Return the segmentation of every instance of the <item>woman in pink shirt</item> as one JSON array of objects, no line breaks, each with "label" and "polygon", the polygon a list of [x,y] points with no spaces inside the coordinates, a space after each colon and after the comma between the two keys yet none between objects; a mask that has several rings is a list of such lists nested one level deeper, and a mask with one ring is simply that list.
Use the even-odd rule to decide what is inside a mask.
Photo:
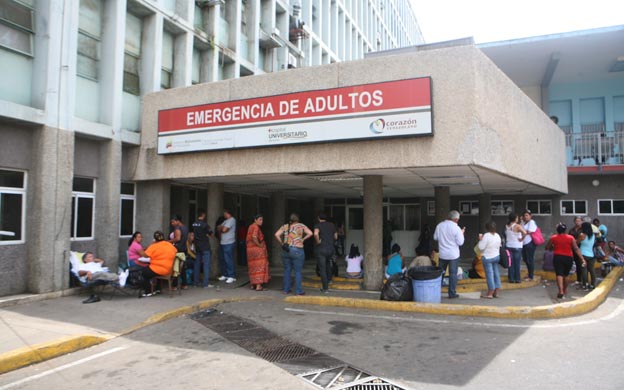
[{"label": "woman in pink shirt", "polygon": [[149,263],[138,261],[138,257],[148,257],[144,250],[142,246],[142,233],[138,231],[134,233],[129,241],[128,256],[128,260],[129,266],[136,266],[145,267],[149,265]]}]

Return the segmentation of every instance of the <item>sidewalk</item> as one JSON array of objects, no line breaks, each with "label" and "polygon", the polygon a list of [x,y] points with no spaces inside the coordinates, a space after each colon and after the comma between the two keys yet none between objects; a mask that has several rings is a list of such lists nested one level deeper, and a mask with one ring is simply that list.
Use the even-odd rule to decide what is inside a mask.
[{"label": "sidewalk", "polygon": [[409,302],[388,302],[379,300],[379,292],[330,290],[330,295],[321,294],[317,289],[307,288],[305,296],[284,296],[281,292],[282,279],[279,274],[281,269],[275,268],[268,292],[252,292],[241,272],[236,287],[220,283],[214,288],[191,288],[171,297],[167,294],[138,299],[134,296],[119,296],[93,304],[81,304],[86,295],[76,295],[74,290],[58,293],[0,298],[0,374],[12,370],[94,345],[164,320],[217,305],[221,303],[248,300],[283,300],[292,304],[307,304],[361,308],[376,310],[407,311],[423,313],[516,318],[557,318],[589,312],[603,302],[611,289],[624,273],[624,267],[617,267],[606,277],[594,291],[589,293],[570,289],[571,298],[559,303],[556,299],[556,287],[554,282],[536,282],[524,289],[504,290],[501,299],[479,299],[480,291],[460,292],[461,298],[452,300],[442,298],[442,304],[433,304]]}]

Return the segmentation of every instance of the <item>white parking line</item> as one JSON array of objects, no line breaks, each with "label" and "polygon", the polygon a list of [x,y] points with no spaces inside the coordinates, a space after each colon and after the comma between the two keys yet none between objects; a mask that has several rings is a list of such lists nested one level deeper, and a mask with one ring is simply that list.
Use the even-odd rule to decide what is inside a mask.
[{"label": "white parking line", "polygon": [[123,347],[117,347],[82,359],[58,367],[35,375],[30,376],[14,382],[1,386],[0,390],[5,390],[25,383],[34,380],[38,379],[63,370],[82,364],[87,362],[128,348],[127,345]]},{"label": "white parking line", "polygon": [[315,314],[350,317],[369,318],[392,320],[404,322],[414,322],[462,325],[484,327],[519,328],[541,328],[543,329],[590,325],[609,320],[614,318],[621,314],[624,310],[624,300],[610,313],[600,318],[575,322],[555,324],[522,324],[500,323],[487,323],[483,322],[447,320],[420,318],[401,317],[382,315],[373,315],[327,311],[320,311],[291,308],[286,308],[283,310],[293,312]]}]

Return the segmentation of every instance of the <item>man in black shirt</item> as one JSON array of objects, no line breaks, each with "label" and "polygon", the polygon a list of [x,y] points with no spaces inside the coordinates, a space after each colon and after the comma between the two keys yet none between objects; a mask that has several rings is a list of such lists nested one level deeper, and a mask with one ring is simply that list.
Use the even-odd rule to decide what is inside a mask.
[{"label": "man in black shirt", "polygon": [[202,287],[213,287],[209,282],[211,262],[211,251],[209,239],[214,233],[206,222],[206,210],[200,209],[198,214],[197,221],[192,224],[193,231],[195,235],[195,242],[196,258],[194,266],[194,285],[198,287],[200,286],[200,268],[203,263],[203,278]]},{"label": "man in black shirt", "polygon": [[326,293],[328,292],[328,282],[331,278],[331,271],[330,260],[334,253],[335,248],[334,243],[337,238],[337,232],[334,224],[327,221],[327,217],[326,214],[321,212],[318,217],[319,222],[314,227],[315,249],[315,253],[318,262],[322,284],[321,292]]}]

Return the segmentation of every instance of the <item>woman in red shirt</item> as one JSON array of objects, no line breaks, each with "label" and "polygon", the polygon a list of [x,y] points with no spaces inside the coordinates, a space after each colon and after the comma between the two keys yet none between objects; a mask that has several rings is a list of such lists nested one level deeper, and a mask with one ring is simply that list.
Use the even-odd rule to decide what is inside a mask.
[{"label": "woman in red shirt", "polygon": [[582,266],[586,267],[586,262],[582,255],[580,250],[573,236],[565,233],[567,228],[565,224],[559,223],[556,228],[557,233],[550,238],[546,246],[546,249],[553,250],[553,259],[557,282],[558,290],[557,298],[560,299],[564,297],[567,293],[568,282],[567,279],[574,261],[573,252],[582,260]]}]

